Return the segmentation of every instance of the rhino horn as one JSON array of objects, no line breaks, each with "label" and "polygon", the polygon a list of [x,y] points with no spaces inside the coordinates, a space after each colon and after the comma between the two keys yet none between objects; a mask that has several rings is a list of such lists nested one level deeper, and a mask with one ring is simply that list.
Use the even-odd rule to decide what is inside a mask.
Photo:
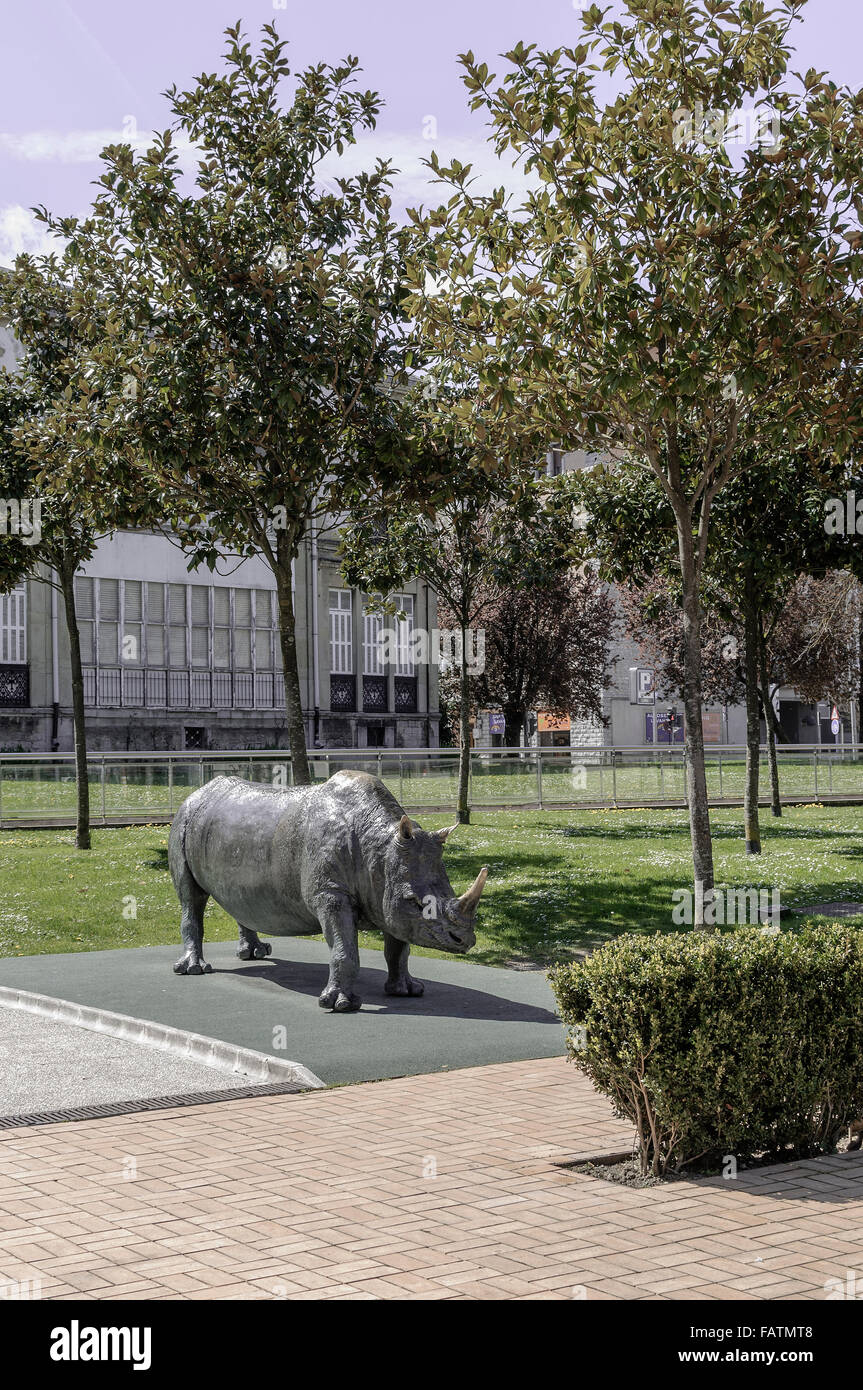
[{"label": "rhino horn", "polygon": [[441,844],[445,843],[448,837],[457,827],[458,823],[455,823],[454,825],[447,827],[435,832],[436,837]]},{"label": "rhino horn", "polygon": [[458,904],[461,911],[468,914],[475,912],[478,903],[486,882],[488,874],[488,868],[484,866],[481,870],[471,888],[459,897]]}]

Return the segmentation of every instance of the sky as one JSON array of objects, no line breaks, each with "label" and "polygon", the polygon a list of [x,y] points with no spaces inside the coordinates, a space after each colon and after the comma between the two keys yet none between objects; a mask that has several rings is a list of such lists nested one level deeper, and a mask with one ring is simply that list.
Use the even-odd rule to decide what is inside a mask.
[{"label": "sky", "polygon": [[[182,89],[200,72],[220,69],[224,28],[240,19],[251,37],[269,22],[289,41],[292,68],[357,55],[363,69],[362,85],[379,91],[386,103],[376,132],[353,158],[368,168],[377,155],[391,156],[400,169],[396,205],[439,202],[441,192],[429,184],[422,161],[435,148],[446,163],[454,156],[502,179],[486,146],[482,113],[470,113],[457,55],[470,49],[495,72],[503,68],[496,58],[520,40],[550,48],[579,41],[581,0],[323,0],[125,0],[42,0],[38,5],[0,0],[0,264],[8,264],[19,251],[46,249],[45,233],[30,211],[42,203],[58,216],[85,214],[91,200],[103,145],[131,137],[145,143],[149,132],[169,125],[168,105],[161,93],[174,82]],[[863,0],[809,0],[804,20],[795,28],[796,69],[819,68],[841,84],[863,87]]]}]

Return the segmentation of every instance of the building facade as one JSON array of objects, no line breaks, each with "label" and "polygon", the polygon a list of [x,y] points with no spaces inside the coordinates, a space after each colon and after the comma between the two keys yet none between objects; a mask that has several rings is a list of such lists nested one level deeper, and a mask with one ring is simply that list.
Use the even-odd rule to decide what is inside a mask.
[{"label": "building facade", "polygon": [[[287,748],[281,654],[274,577],[263,560],[225,556],[216,571],[188,572],[186,556],[169,537],[159,534],[124,531],[104,540],[76,578],[76,600],[84,674],[89,747],[94,751]],[[415,628],[432,629],[436,621],[435,595],[421,579],[394,597],[399,615],[391,619],[367,612],[364,594],[343,584],[333,532],[323,531],[306,541],[294,566],[294,596],[301,691],[309,748],[437,746],[439,721],[436,667],[416,660]],[[69,645],[62,605],[52,586],[34,579],[0,598],[0,751],[66,751],[73,747]],[[383,629],[391,630],[391,640],[380,641]]]}]

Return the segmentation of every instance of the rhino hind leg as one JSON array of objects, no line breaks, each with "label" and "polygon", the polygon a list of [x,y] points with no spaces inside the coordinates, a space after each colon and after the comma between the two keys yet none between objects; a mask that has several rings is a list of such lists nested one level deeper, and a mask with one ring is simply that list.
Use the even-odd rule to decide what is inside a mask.
[{"label": "rhino hind leg", "polygon": [[173,965],[174,972],[181,975],[198,975],[211,973],[212,968],[203,958],[204,912],[209,896],[200,886],[194,878],[185,859],[182,827],[175,822],[169,841],[169,866],[181,908],[181,931],[184,953]]},{"label": "rhino hind leg", "polygon": [[188,883],[184,883],[182,889],[178,886],[178,893],[182,907],[181,931],[184,953],[175,963],[173,968],[175,973],[183,975],[198,975],[211,973],[212,967],[203,959],[204,911],[209,895],[198,886],[187,869]]},{"label": "rhino hind leg", "polygon": [[272,947],[270,943],[262,942],[256,932],[238,923],[239,931],[239,942],[236,952],[237,957],[241,960],[260,959],[270,956],[272,952]]},{"label": "rhino hind leg", "polygon": [[388,969],[388,978],[383,988],[387,995],[402,997],[417,997],[424,994],[424,985],[416,980],[408,973],[407,964],[410,952],[410,945],[384,932],[384,954]]}]

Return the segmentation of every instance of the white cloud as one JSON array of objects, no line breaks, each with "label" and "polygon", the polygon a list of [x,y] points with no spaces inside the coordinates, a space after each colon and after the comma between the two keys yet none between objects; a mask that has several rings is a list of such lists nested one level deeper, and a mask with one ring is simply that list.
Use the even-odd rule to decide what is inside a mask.
[{"label": "white cloud", "polygon": [[[48,130],[17,133],[0,133],[0,155],[15,160],[33,163],[50,162],[69,164],[98,162],[105,146],[123,143],[138,151],[146,150],[153,141],[154,131],[138,131],[136,121],[131,116],[125,118],[121,129],[82,130],[63,132]],[[183,155],[191,148],[190,142],[176,141],[174,148]]]},{"label": "white cloud", "polygon": [[[347,176],[374,167],[376,158],[391,159],[399,172],[393,177],[396,200],[402,207],[422,202],[437,204],[448,196],[445,185],[435,182],[434,177],[423,163],[435,148],[444,165],[456,159],[465,164],[472,164],[478,179],[477,190],[487,191],[502,184],[515,195],[522,195],[535,180],[528,180],[520,169],[513,169],[510,160],[497,158],[490,144],[481,137],[437,137],[433,140],[400,132],[377,131],[360,137],[355,145],[347,147],[342,157],[334,156],[323,162],[322,170],[328,182],[337,174]],[[153,137],[152,131],[138,131],[133,117],[126,117],[122,129],[81,130],[64,132],[50,130],[0,134],[0,157],[31,163],[53,162],[70,164],[98,162],[102,150],[109,144],[127,143],[137,150],[147,149]],[[189,151],[190,145],[179,142],[174,146],[183,155]]]},{"label": "white cloud", "polygon": [[37,222],[31,210],[19,205],[7,205],[0,208],[0,265],[10,265],[18,254],[27,253],[38,255],[52,252],[59,253],[62,249],[62,243],[50,234],[44,224]]},{"label": "white cloud", "polygon": [[0,154],[15,160],[30,162],[48,162],[73,163],[96,162],[104,146],[130,138],[117,130],[63,132],[51,131],[35,131],[16,134],[0,133]]},{"label": "white cloud", "polygon": [[390,159],[399,172],[393,175],[394,199],[400,206],[435,206],[446,201],[451,191],[448,185],[438,182],[434,174],[423,163],[435,149],[443,166],[455,160],[472,167],[473,191],[486,193],[501,185],[518,200],[539,183],[537,176],[527,177],[522,168],[513,168],[511,157],[499,159],[490,143],[480,137],[454,137],[438,136],[432,140],[397,132],[377,131],[370,135],[363,136],[345,150],[344,156],[328,158],[321,167],[331,180],[336,174],[344,177],[373,168],[376,158]]}]

